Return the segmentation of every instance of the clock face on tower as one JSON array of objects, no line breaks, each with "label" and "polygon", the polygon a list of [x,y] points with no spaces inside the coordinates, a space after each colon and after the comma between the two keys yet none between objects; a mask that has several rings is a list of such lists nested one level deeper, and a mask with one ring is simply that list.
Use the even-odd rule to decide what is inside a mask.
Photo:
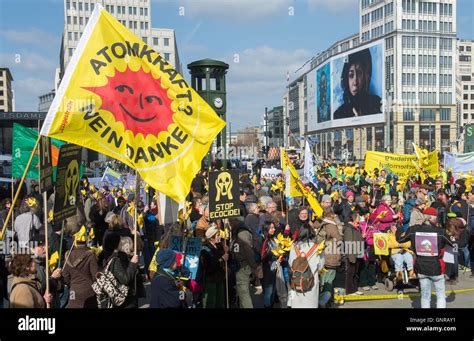
[{"label": "clock face on tower", "polygon": [[214,106],[218,109],[222,108],[223,106],[223,101],[220,97],[216,97],[213,102]]}]

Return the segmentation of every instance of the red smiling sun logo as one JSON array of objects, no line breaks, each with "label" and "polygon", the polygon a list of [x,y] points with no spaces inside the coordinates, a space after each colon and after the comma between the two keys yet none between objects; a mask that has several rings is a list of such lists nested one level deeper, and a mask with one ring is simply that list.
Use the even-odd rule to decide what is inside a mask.
[{"label": "red smiling sun logo", "polygon": [[140,133],[145,137],[150,134],[156,137],[162,131],[167,131],[169,125],[173,122],[172,117],[174,113],[171,108],[172,101],[167,95],[167,89],[163,88],[160,79],[155,79],[151,73],[147,73],[140,69],[136,72],[127,68],[124,73],[117,70],[113,77],[108,77],[108,82],[104,86],[98,87],[82,87],[100,96],[102,100],[101,109],[110,111],[114,116],[116,120],[122,122],[127,130],[132,131],[135,136]]}]

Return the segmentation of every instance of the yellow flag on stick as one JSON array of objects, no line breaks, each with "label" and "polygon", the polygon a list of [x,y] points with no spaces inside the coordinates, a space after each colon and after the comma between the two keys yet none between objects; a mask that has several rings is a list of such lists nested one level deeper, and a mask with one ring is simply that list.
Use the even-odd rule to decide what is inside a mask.
[{"label": "yellow flag on stick", "polygon": [[374,233],[374,249],[375,255],[389,255],[388,242],[388,235],[385,233]]},{"label": "yellow flag on stick", "polygon": [[307,200],[310,206],[313,210],[316,216],[320,217],[323,212],[322,208],[316,198],[316,194],[310,189],[304,185],[286,152],[282,148],[281,153],[282,166],[284,170],[289,170],[291,180],[296,186],[297,191],[299,192],[299,196],[303,195]]},{"label": "yellow flag on stick", "polygon": [[215,112],[187,83],[183,78],[167,61],[113,17],[98,3],[92,14],[69,64],[44,123],[41,134],[80,145],[110,156],[137,170],[146,183],[177,201],[182,201],[189,192],[192,179],[200,168],[202,159],[208,151],[213,140],[226,124]]}]

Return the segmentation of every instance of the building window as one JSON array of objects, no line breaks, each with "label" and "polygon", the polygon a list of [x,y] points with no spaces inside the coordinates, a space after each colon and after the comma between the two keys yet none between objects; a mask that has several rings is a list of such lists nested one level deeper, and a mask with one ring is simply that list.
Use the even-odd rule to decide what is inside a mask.
[{"label": "building window", "polygon": [[73,48],[69,48],[69,56],[70,58],[73,54]]},{"label": "building window", "polygon": [[156,37],[154,37],[153,40],[153,45],[157,45],[155,46],[159,45],[159,39]]},{"label": "building window", "polygon": [[146,16],[148,16],[148,8],[144,8],[145,17]]},{"label": "building window", "polygon": [[403,111],[403,120],[406,121],[414,121],[414,109],[412,108],[404,108]]},{"label": "building window", "polygon": [[136,15],[137,15],[137,7],[133,7],[133,14]]},{"label": "building window", "polygon": [[140,22],[140,29],[143,30],[144,30],[144,22]]},{"label": "building window", "polygon": [[459,57],[459,61],[464,62],[470,62],[471,60],[471,56],[461,55]]},{"label": "building window", "polygon": [[148,44],[147,37],[142,37],[142,40],[147,44]]},{"label": "building window", "polygon": [[79,11],[82,11],[83,9],[82,2],[79,1],[78,3]]},{"label": "building window", "polygon": [[431,126],[420,126],[420,147],[427,149],[430,151],[435,148],[436,142],[436,138],[435,134],[436,130],[434,125],[429,125]]},{"label": "building window", "polygon": [[420,121],[434,121],[435,119],[435,111],[432,109],[420,109]]},{"label": "building window", "polygon": [[67,10],[71,9],[71,5],[69,0],[66,1],[66,6]]},{"label": "building window", "polygon": [[466,46],[466,50],[467,52],[471,52],[471,46]]},{"label": "building window", "polygon": [[170,53],[164,53],[164,56],[167,61],[170,61]]},{"label": "building window", "polygon": [[140,15],[143,16],[144,15],[144,11],[142,7],[140,7]]},{"label": "building window", "polygon": [[137,21],[134,21],[134,29],[137,29],[138,25]]},{"label": "building window", "polygon": [[129,15],[132,15],[133,13],[133,8],[131,7],[129,7],[128,10]]},{"label": "building window", "polygon": [[73,17],[73,21],[74,25],[77,25],[77,17]]},{"label": "building window", "polygon": [[69,24],[70,26],[71,22],[71,17],[69,16],[67,16],[67,24]]},{"label": "building window", "polygon": [[74,32],[74,40],[77,41],[78,41],[78,32]]},{"label": "building window", "polygon": [[378,151],[384,151],[384,127],[375,127],[375,150]]},{"label": "building window", "polygon": [[468,110],[469,108],[469,104],[465,103],[464,105],[463,103],[463,109]]},{"label": "building window", "polygon": [[441,153],[443,153],[450,150],[449,145],[450,147],[450,126],[448,125],[442,125],[441,128]]},{"label": "building window", "polygon": [[148,30],[148,22],[145,22],[145,29]]},{"label": "building window", "polygon": [[164,38],[164,46],[169,46],[169,38]]},{"label": "building window", "polygon": [[72,39],[72,32],[68,32],[68,40],[71,41]]},{"label": "building window", "polygon": [[413,154],[414,152],[413,148],[414,136],[414,127],[412,126],[405,126],[404,129],[405,152],[405,154]]},{"label": "building window", "polygon": [[442,108],[440,111],[440,120],[443,121],[450,121],[451,119],[451,109],[449,108]]},{"label": "building window", "polygon": [[79,24],[82,25],[83,25],[83,17],[80,17],[79,20]]}]

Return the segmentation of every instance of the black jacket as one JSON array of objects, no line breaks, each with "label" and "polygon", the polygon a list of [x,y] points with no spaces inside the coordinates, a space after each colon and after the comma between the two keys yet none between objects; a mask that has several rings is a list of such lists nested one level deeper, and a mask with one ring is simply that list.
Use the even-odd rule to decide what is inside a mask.
[{"label": "black jacket", "polygon": [[[131,262],[129,256],[123,252],[119,251],[114,251],[109,260],[113,258],[112,263],[109,268],[109,270],[114,276],[119,284],[125,285],[129,287],[129,293],[123,305],[120,306],[120,308],[136,307],[137,302],[136,301],[137,291],[141,290],[138,286],[143,284],[138,281],[138,277],[139,273],[137,264]],[[137,288],[135,288],[135,280],[137,277],[137,284]]]},{"label": "black jacket", "polygon": [[348,201],[344,199],[343,199],[341,204],[337,200],[334,206],[334,213],[338,215],[342,223],[348,223],[350,219],[350,216],[352,212],[352,208]]},{"label": "black jacket", "polygon": [[252,231],[245,226],[242,222],[237,228],[233,234],[233,244],[231,248],[232,255],[235,260],[240,263],[241,268],[247,265],[249,265],[254,271],[257,266],[256,262],[256,258],[253,239],[253,235]]},{"label": "black jacket", "polygon": [[206,242],[203,246],[201,250],[200,259],[200,270],[203,277],[201,280],[201,284],[206,285],[206,283],[217,283],[222,282],[225,278],[224,263],[221,258],[224,254],[224,250],[221,244],[217,244],[215,248],[211,243]]},{"label": "black jacket", "polygon": [[180,301],[180,290],[176,284],[176,280],[159,268],[151,284],[151,289],[150,308],[178,308],[182,307],[182,301]]},{"label": "black jacket", "polygon": [[[403,243],[409,241],[411,242],[411,248],[414,252],[416,256],[416,260],[414,269],[417,273],[429,276],[438,276],[444,273],[444,263],[442,260],[444,253],[444,249],[447,244],[452,245],[448,237],[444,231],[432,225],[425,224],[423,225],[415,225],[410,227],[402,237],[402,231],[399,229],[396,236],[399,243]],[[422,256],[418,254],[416,244],[416,233],[436,233],[437,236],[438,256]]]}]

